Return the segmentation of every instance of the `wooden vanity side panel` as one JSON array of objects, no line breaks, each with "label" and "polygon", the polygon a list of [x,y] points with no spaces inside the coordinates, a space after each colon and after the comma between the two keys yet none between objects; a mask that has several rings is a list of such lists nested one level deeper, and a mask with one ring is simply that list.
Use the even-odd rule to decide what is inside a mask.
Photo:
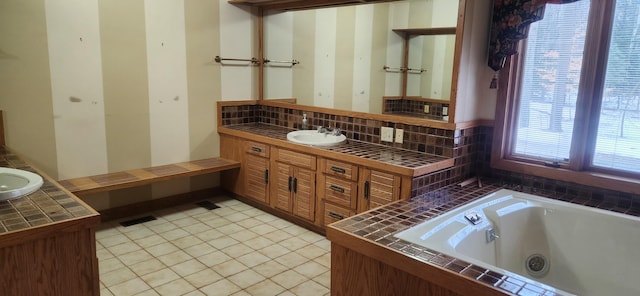
[{"label": "wooden vanity side panel", "polygon": [[237,137],[220,134],[220,156],[223,158],[237,161],[241,163],[240,169],[234,170],[229,170],[221,172],[221,180],[220,184],[222,188],[239,195],[244,195],[244,186],[245,182],[244,179],[245,175],[244,154],[243,148],[244,146],[244,140]]},{"label": "wooden vanity side panel", "polygon": [[54,236],[28,241],[12,246],[5,247],[0,249],[0,287],[2,295],[22,296],[43,295],[67,295],[71,296],[100,295],[98,263],[96,256],[95,230],[91,228],[84,228],[77,231],[67,232],[61,232]]},{"label": "wooden vanity side panel", "polygon": [[332,242],[331,247],[331,295],[335,296],[348,295],[367,295],[371,296],[400,295],[457,296],[462,295],[424,280],[418,277],[405,272]]}]

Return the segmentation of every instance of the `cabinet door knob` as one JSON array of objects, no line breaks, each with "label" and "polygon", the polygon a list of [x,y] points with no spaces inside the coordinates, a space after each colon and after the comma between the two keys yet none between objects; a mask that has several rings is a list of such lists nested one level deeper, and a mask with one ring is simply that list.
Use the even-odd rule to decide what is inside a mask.
[{"label": "cabinet door knob", "polygon": [[291,192],[292,190],[292,184],[293,178],[290,176],[289,175],[288,182],[288,191]]},{"label": "cabinet door knob", "polygon": [[297,193],[297,178],[294,178],[293,181],[293,192],[296,193]]},{"label": "cabinet door knob", "polygon": [[265,171],[265,174],[264,178],[265,184],[268,184],[269,182],[269,171],[267,168]]}]

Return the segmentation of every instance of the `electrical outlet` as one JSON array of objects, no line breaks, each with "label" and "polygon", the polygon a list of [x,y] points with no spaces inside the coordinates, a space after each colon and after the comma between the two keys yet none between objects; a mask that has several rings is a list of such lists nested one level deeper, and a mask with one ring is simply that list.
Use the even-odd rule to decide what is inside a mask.
[{"label": "electrical outlet", "polygon": [[388,142],[393,142],[393,130],[395,130],[391,127],[381,127],[381,141]]},{"label": "electrical outlet", "polygon": [[402,144],[403,142],[403,129],[396,129],[395,132],[395,142],[398,143]]},{"label": "electrical outlet", "polygon": [[442,110],[442,115],[444,116],[448,116],[448,107],[446,106],[444,106]]},{"label": "electrical outlet", "polygon": [[430,105],[424,105],[424,113],[430,113]]}]

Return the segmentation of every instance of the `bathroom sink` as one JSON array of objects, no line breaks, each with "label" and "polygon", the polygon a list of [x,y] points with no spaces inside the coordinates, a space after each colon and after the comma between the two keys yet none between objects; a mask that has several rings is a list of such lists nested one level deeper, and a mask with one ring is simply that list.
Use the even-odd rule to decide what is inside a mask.
[{"label": "bathroom sink", "polygon": [[34,192],[42,186],[43,182],[42,177],[34,173],[28,171],[4,167],[0,167],[0,200],[7,200],[17,198]]},{"label": "bathroom sink", "polygon": [[287,133],[287,140],[295,143],[319,146],[328,146],[340,144],[346,140],[346,136],[342,134],[338,135],[333,135],[329,133],[324,133],[313,130],[300,130]]}]

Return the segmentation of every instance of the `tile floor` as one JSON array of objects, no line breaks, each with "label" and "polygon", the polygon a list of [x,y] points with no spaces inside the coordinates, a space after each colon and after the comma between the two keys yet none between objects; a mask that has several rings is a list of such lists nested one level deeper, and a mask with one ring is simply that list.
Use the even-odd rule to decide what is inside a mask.
[{"label": "tile floor", "polygon": [[127,227],[115,222],[102,224],[96,235],[100,275],[101,295],[274,295],[328,295],[330,279],[330,242],[322,236],[231,198],[218,197],[210,200],[221,207],[210,211],[195,205],[186,205],[151,213],[158,219]]}]

